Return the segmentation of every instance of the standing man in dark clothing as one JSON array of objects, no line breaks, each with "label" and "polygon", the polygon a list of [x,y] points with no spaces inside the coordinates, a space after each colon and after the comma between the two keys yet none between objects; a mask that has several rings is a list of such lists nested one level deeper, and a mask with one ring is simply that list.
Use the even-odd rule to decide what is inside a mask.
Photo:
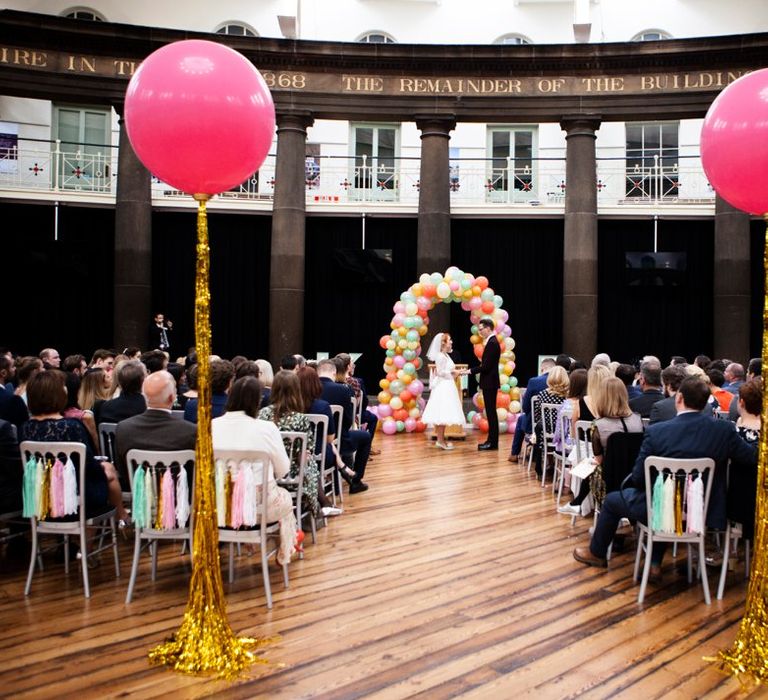
[{"label": "standing man in dark clothing", "polygon": [[149,334],[149,345],[150,349],[161,350],[165,352],[169,352],[170,346],[170,335],[173,325],[172,321],[166,320],[163,313],[157,313],[154,318],[154,322],[150,325]]},{"label": "standing man in dark clothing", "polygon": [[484,349],[480,365],[469,369],[470,374],[479,374],[479,385],[482,392],[487,420],[489,427],[488,437],[486,441],[478,445],[478,450],[498,450],[498,435],[499,431],[496,407],[497,393],[500,387],[499,370],[498,366],[500,358],[500,347],[494,332],[494,325],[492,320],[483,317],[478,323],[478,334],[484,339]]}]

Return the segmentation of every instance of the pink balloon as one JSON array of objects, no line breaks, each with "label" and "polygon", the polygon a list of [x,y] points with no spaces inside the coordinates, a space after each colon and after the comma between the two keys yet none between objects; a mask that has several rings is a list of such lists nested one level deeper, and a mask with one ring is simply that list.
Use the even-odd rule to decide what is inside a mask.
[{"label": "pink balloon", "polygon": [[409,391],[415,396],[419,395],[424,391],[424,387],[423,383],[419,380],[415,378],[408,386]]},{"label": "pink balloon", "polygon": [[394,365],[399,369],[400,369],[404,366],[406,362],[405,358],[401,355],[396,355],[394,358]]},{"label": "pink balloon", "polygon": [[746,74],[732,83],[721,92],[709,108],[702,127],[700,144],[702,164],[710,183],[719,195],[735,207],[753,214],[768,214],[768,68]]},{"label": "pink balloon", "polygon": [[399,301],[394,304],[393,308],[393,312],[396,314],[405,314],[405,306],[403,302]]},{"label": "pink balloon", "polygon": [[392,415],[393,409],[387,404],[379,404],[377,408],[378,408],[377,414],[380,418],[384,418],[388,417]]},{"label": "pink balloon", "polygon": [[383,422],[382,429],[383,432],[388,435],[391,435],[397,432],[397,428],[396,423],[392,418],[388,418]]},{"label": "pink balloon", "polygon": [[186,40],[167,45],[148,55],[131,79],[125,96],[125,124],[130,141],[139,159],[155,176],[179,190],[192,194],[215,194],[230,189],[246,180],[262,165],[271,145],[275,127],[275,109],[270,92],[258,70],[243,55],[221,44],[199,40]]},{"label": "pink balloon", "polygon": [[406,432],[412,432],[415,430],[416,426],[416,421],[414,418],[408,417],[404,422]]}]

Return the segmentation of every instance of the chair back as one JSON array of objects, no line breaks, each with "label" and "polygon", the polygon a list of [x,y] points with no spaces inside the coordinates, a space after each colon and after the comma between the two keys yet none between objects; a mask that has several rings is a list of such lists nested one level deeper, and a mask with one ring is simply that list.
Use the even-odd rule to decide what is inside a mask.
[{"label": "chair back", "polygon": [[645,436],[643,432],[625,432],[621,431],[610,434],[607,441],[602,465],[602,474],[605,485],[605,494],[620,490],[623,481],[632,471]]},{"label": "chair back", "polygon": [[315,414],[306,414],[310,421],[315,431],[315,459],[320,473],[323,492],[327,495],[332,495],[334,490],[334,470],[333,465],[326,470],[326,458],[325,460],[329,421],[327,415]]},{"label": "chair back", "polygon": [[296,508],[296,520],[300,528],[302,524],[302,519],[305,515],[302,510],[304,473],[307,461],[307,434],[303,432],[287,431],[280,431],[288,455],[292,465],[298,460],[298,472],[295,477],[281,479],[279,483],[290,487],[291,495],[295,498]]},{"label": "chair back", "polygon": [[592,446],[591,442],[592,426],[592,421],[582,420],[577,420],[575,426],[575,434],[573,437],[575,441],[577,462],[587,457],[592,456]]},{"label": "chair back", "polygon": [[184,410],[182,409],[172,409],[171,412],[171,416],[178,419],[183,420],[184,418]]},{"label": "chair back", "polygon": [[339,454],[341,453],[341,439],[343,415],[343,408],[341,405],[333,404],[330,406],[336,427],[336,431],[334,439],[334,443]]},{"label": "chair back", "polygon": [[98,425],[98,431],[100,454],[107,457],[108,460],[114,464],[116,460],[115,442],[116,436],[117,423],[111,423],[103,422]]},{"label": "chair back", "polygon": [[[179,536],[191,531],[194,524],[194,480],[192,472],[195,461],[195,450],[162,451],[154,450],[131,449],[127,452],[126,459],[131,490],[133,498],[133,515],[138,538],[140,529],[144,534],[161,533],[169,536]],[[173,510],[168,509],[168,498],[172,498]],[[158,512],[163,518],[159,521]]]},{"label": "chair back", "polygon": [[551,445],[554,439],[558,420],[558,414],[561,408],[561,404],[551,404],[541,403],[541,418],[542,434],[545,440]]},{"label": "chair back", "polygon": [[[84,488],[85,476],[86,447],[84,443],[74,442],[22,441],[19,447],[22,461],[24,466],[23,511],[24,517],[31,518],[32,527],[42,533],[52,533],[75,530],[80,527],[85,527],[86,515]],[[77,469],[77,502],[76,519],[70,516],[68,521],[48,520],[52,517],[54,499],[51,495],[51,491],[57,489],[54,485],[52,469],[58,459],[64,465],[70,459]],[[42,469],[37,476],[27,473],[29,469],[38,469],[29,464],[31,459],[42,460]]]},{"label": "chair back", "polygon": [[[715,466],[714,460],[710,458],[682,459],[648,456],[644,463],[644,474],[646,493],[647,517],[647,527],[653,534],[653,540],[672,541],[696,540],[703,537],[711,492]],[[686,496],[687,477],[695,474],[703,479],[703,487],[702,511],[696,514],[702,526],[701,532],[690,534],[686,533],[686,528],[680,523],[682,534],[668,531],[668,527],[658,528],[659,514],[654,519],[654,507],[664,507],[665,503],[654,503],[654,482],[659,474],[663,474],[665,482],[670,478],[675,479],[675,489],[682,488],[684,501]],[[687,512],[684,504],[681,512],[684,520]],[[675,508],[666,503],[667,508]]]},{"label": "chair back", "polygon": [[540,401],[538,394],[531,397],[531,425],[530,432],[534,433],[537,425],[541,419],[541,415],[539,407]]}]

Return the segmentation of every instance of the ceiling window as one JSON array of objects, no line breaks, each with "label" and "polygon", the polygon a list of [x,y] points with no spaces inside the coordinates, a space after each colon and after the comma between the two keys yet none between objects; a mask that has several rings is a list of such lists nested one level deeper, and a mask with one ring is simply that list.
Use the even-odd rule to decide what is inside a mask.
[{"label": "ceiling window", "polygon": [[377,31],[373,31],[362,34],[357,40],[358,42],[367,43],[396,43],[395,39],[390,35],[384,32]]},{"label": "ceiling window", "polygon": [[524,36],[519,34],[509,33],[511,34],[505,34],[498,38],[493,42],[494,44],[511,45],[517,45],[532,44],[531,40]]},{"label": "ceiling window", "polygon": [[216,29],[214,33],[218,34],[234,36],[257,37],[260,35],[251,27],[243,23],[237,22],[229,22]]},{"label": "ceiling window", "polygon": [[96,13],[95,11],[88,8],[80,7],[72,8],[62,13],[63,17],[80,20],[101,22],[105,21],[104,17]]},{"label": "ceiling window", "polygon": [[650,30],[645,30],[635,35],[631,40],[634,41],[654,41],[670,39],[673,37],[669,33],[656,29],[648,29]]}]

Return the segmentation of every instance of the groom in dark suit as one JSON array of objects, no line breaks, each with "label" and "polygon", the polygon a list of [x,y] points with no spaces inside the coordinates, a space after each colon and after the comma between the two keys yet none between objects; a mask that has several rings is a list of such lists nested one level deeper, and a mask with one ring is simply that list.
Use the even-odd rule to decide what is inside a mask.
[{"label": "groom in dark suit", "polygon": [[[756,467],[758,451],[741,439],[731,421],[719,420],[701,413],[707,403],[710,393],[708,385],[694,376],[683,380],[675,397],[677,414],[675,418],[648,426],[632,474],[632,487],[607,494],[600,512],[589,547],[577,547],[573,553],[574,558],[584,564],[603,567],[607,566],[606,554],[616,532],[620,519],[624,517],[634,521],[647,522],[644,464],[647,456],[675,458],[712,458],[716,463],[707,516],[707,527],[725,530],[727,464],[729,459],[744,466]],[[655,543],[652,552],[652,576],[658,576],[666,543]]]},{"label": "groom in dark suit", "polygon": [[489,427],[488,437],[486,441],[478,445],[478,450],[498,450],[498,435],[499,431],[496,407],[497,393],[500,387],[499,371],[498,366],[500,359],[500,347],[494,332],[494,324],[490,319],[484,318],[478,322],[478,333],[484,340],[484,349],[480,365],[469,369],[470,374],[479,374],[479,385],[482,392],[487,420]]}]

